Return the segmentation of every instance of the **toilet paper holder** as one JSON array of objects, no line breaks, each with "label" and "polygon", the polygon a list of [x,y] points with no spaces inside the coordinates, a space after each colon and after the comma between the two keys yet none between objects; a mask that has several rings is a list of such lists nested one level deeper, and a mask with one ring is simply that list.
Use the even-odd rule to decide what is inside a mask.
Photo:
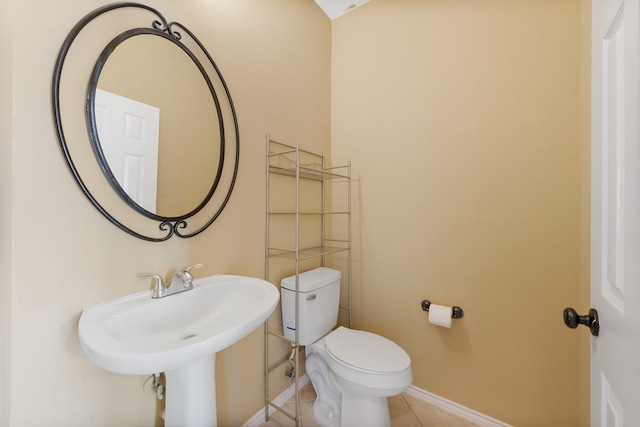
[{"label": "toilet paper holder", "polygon": [[[457,306],[453,306],[452,309],[452,316],[450,316],[454,319],[459,319],[463,317],[464,313],[461,307]],[[432,303],[428,300],[423,300],[421,304],[422,310],[428,312],[431,304]]]}]

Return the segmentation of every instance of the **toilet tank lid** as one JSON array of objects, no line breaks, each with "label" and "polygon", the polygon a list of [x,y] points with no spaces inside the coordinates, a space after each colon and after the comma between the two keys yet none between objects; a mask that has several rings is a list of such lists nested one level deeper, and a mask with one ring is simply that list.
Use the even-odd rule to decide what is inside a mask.
[{"label": "toilet tank lid", "polygon": [[[341,272],[337,270],[325,267],[319,267],[299,274],[299,292],[310,292],[319,289],[341,279]],[[281,279],[281,287],[285,289],[295,291],[296,287],[296,275]]]}]

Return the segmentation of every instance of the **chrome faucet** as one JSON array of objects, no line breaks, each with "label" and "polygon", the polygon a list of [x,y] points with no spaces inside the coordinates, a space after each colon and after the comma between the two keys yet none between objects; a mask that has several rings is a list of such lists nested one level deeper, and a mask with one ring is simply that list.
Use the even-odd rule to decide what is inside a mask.
[{"label": "chrome faucet", "polygon": [[141,279],[150,279],[154,280],[154,288],[152,298],[161,298],[188,290],[193,289],[193,277],[191,273],[191,270],[199,268],[203,266],[203,264],[196,264],[184,270],[181,270],[174,273],[168,285],[165,285],[164,280],[160,275],[154,273],[142,274],[138,276]]}]

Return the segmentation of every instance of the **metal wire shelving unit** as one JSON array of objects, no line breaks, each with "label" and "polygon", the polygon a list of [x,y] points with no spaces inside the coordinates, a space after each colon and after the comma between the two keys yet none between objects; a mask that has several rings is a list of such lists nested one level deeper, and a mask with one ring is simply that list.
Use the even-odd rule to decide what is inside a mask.
[{"label": "metal wire shelving unit", "polygon": [[[270,329],[268,320],[264,326],[265,396],[265,421],[269,420],[269,407],[274,408],[294,421],[296,426],[301,425],[299,393],[299,376],[295,373],[295,410],[293,414],[280,407],[269,398],[269,375],[287,361],[290,357],[270,365],[269,357],[269,338],[274,337],[289,342],[291,346],[295,367],[299,367],[299,353],[300,349],[298,333],[299,315],[299,278],[301,262],[318,259],[320,265],[324,266],[326,257],[334,254],[345,253],[347,258],[347,275],[343,274],[347,287],[346,304],[339,307],[347,313],[347,323],[351,326],[351,285],[352,281],[351,264],[351,163],[339,166],[326,166],[324,155],[301,149],[299,145],[294,146],[275,141],[267,134],[266,141],[266,203],[265,260],[265,280],[270,281],[270,264],[275,257],[295,261],[295,283],[296,293],[295,322],[296,326],[295,339],[291,340],[282,333]],[[294,208],[279,210],[272,209],[272,175],[284,176],[295,180]],[[271,221],[276,217],[284,218],[294,223],[293,243],[289,245],[272,245],[273,238],[271,228]],[[346,208],[342,210],[326,210],[327,182],[338,180],[346,183]],[[319,243],[306,246],[301,241],[301,218],[310,216],[319,218]],[[311,181],[319,183],[319,208],[307,209],[301,201],[301,185],[302,181]],[[346,218],[346,230],[341,238],[327,237],[326,219],[337,216]]]}]

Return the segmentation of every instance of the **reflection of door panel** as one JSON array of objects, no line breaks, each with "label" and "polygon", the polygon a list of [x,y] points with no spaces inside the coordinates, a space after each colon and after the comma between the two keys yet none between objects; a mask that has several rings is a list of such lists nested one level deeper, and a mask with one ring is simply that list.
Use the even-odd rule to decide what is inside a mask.
[{"label": "reflection of door panel", "polygon": [[96,125],[101,145],[112,172],[119,184],[124,190],[138,205],[151,212],[156,212],[159,128],[159,108],[155,107],[102,90],[97,89],[95,100]]},{"label": "reflection of door panel", "polygon": [[592,4],[592,166],[591,305],[598,310],[601,324],[600,335],[591,341],[591,426],[640,427],[640,303],[640,135],[639,128],[640,106],[640,84],[638,62],[640,58],[640,8],[637,0],[594,0]]}]

